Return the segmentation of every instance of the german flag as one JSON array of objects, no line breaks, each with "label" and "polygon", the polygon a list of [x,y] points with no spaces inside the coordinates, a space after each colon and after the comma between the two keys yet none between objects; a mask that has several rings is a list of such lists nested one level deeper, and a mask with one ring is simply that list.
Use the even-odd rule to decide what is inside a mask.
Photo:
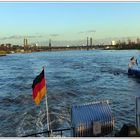
[{"label": "german flag", "polygon": [[44,74],[44,68],[41,73],[34,79],[32,86],[33,95],[33,99],[38,107],[38,105],[39,105],[41,100],[46,94],[46,84]]}]

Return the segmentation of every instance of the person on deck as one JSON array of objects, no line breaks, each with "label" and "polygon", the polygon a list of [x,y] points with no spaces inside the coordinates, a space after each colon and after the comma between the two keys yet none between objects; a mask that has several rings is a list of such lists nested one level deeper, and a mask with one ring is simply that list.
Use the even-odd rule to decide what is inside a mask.
[{"label": "person on deck", "polygon": [[136,57],[132,57],[129,62],[128,64],[128,68],[132,69],[134,65],[135,66],[137,63],[137,59],[134,58]]},{"label": "person on deck", "polygon": [[134,58],[136,57],[132,57],[129,62],[128,65],[128,73],[131,74],[131,70],[136,66],[138,65],[137,59]]}]

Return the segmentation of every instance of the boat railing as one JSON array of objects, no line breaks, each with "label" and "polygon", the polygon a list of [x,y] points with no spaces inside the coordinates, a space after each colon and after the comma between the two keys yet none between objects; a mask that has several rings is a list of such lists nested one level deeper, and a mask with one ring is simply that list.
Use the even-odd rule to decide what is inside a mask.
[{"label": "boat railing", "polygon": [[[72,134],[74,137],[75,131],[75,127],[72,127],[68,128],[60,129],[48,130],[50,131],[46,130],[45,131],[32,134],[29,134],[21,137],[37,137],[42,136],[43,133],[45,136],[52,137],[66,137],[66,133],[70,135],[69,136],[70,138]],[[136,127],[139,133],[140,133],[140,97],[136,97]],[[83,133],[83,130],[80,126],[81,133]],[[70,131],[69,132],[69,133],[66,132]]]},{"label": "boat railing", "polygon": [[[63,129],[59,129],[49,130],[48,132],[48,130],[41,132],[31,134],[23,136],[21,137],[37,137],[42,134],[47,134],[48,137],[53,137],[55,132],[56,133],[57,133],[58,138],[59,137],[63,137],[63,135],[64,137],[63,132],[69,131],[71,135],[71,130],[72,132],[73,128],[65,128]],[[55,137],[56,137],[56,136],[55,135]]]},{"label": "boat railing", "polygon": [[136,126],[140,134],[140,97],[136,97]]}]

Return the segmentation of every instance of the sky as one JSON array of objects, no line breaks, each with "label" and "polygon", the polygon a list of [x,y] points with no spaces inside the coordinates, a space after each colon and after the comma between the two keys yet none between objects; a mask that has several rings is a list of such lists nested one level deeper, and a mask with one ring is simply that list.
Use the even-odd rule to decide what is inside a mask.
[{"label": "sky", "polygon": [[129,38],[140,37],[140,2],[0,2],[0,44],[2,43],[23,44],[24,37],[27,37],[30,43],[34,43],[38,42],[47,43],[50,37],[54,41],[60,44],[75,42],[77,41],[77,43],[81,41],[83,44],[87,37],[87,36],[92,37],[96,41],[104,43],[104,42],[119,38]]}]

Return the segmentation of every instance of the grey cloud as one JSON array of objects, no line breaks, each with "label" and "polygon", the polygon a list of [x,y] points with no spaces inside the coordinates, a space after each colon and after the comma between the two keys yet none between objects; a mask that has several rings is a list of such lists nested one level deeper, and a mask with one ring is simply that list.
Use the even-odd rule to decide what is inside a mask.
[{"label": "grey cloud", "polygon": [[89,33],[96,32],[96,30],[89,30],[85,31],[81,31],[79,32],[80,34],[83,33]]},{"label": "grey cloud", "polygon": [[59,34],[50,34],[50,36],[54,37],[59,36]]},{"label": "grey cloud", "polygon": [[40,35],[36,35],[26,36],[18,35],[14,35],[12,36],[4,37],[0,38],[0,40],[5,40],[18,39],[22,39],[26,37],[27,38],[39,38],[44,37]]},{"label": "grey cloud", "polygon": [[26,36],[26,38],[41,38],[45,36],[40,35],[34,35],[32,36]]},{"label": "grey cloud", "polygon": [[22,36],[13,35],[13,36],[4,37],[0,38],[2,40],[15,39],[20,39]]}]

